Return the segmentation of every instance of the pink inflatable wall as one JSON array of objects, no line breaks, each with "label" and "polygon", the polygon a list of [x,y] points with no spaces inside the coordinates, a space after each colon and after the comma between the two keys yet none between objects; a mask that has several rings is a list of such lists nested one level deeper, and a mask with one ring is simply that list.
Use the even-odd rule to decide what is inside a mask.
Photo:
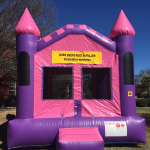
[{"label": "pink inflatable wall", "polygon": [[[63,116],[68,117],[75,116],[75,109],[74,100],[81,101],[81,115],[87,117],[93,117],[93,114],[95,117],[106,116],[120,116],[121,114],[120,102],[119,83],[119,68],[118,55],[107,49],[89,38],[84,35],[69,35],[64,38],[58,41],[37,53],[35,54],[34,59],[35,63],[34,78],[34,118],[59,118]],[[72,99],[43,99],[43,67],[72,67],[73,72],[72,73],[73,82],[72,89]],[[111,88],[111,98],[102,100],[103,99],[87,99],[83,98],[82,68],[92,68],[90,67],[97,68],[110,68],[111,72],[110,79],[111,84],[110,90]],[[90,52],[102,52],[102,60],[101,64],[76,64],[72,63],[70,64],[52,63],[52,59],[54,59],[52,55],[52,51],[60,51],[65,52],[63,51]]]}]

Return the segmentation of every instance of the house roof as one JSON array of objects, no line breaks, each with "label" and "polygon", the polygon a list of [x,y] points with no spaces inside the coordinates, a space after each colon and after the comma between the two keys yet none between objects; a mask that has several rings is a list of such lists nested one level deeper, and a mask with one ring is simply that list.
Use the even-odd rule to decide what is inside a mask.
[{"label": "house roof", "polygon": [[132,26],[124,13],[122,9],[113,27],[111,31],[110,36],[111,39],[117,36],[122,35],[130,35],[134,36],[135,34],[134,28]]},{"label": "house roof", "polygon": [[23,14],[16,27],[14,33],[16,37],[18,34],[26,33],[33,34],[39,37],[40,37],[40,30],[38,28],[31,15],[27,8],[26,8]]}]

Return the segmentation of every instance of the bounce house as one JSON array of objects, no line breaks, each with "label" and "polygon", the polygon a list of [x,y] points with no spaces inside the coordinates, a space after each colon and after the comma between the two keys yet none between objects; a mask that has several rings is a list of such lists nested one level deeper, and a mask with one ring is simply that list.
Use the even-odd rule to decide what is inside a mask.
[{"label": "bounce house", "polygon": [[69,24],[39,40],[40,32],[29,12],[27,7],[15,29],[14,33],[16,37],[17,51],[17,76],[17,108],[16,119],[9,121],[8,130],[8,149],[19,147],[41,146],[54,145],[57,150],[104,150],[104,144],[111,143],[146,143],[146,130],[145,119],[137,116],[136,111],[135,91],[134,70],[134,40],[135,31],[122,10],[121,11],[111,31],[110,36],[111,40],[86,25],[76,25]]}]

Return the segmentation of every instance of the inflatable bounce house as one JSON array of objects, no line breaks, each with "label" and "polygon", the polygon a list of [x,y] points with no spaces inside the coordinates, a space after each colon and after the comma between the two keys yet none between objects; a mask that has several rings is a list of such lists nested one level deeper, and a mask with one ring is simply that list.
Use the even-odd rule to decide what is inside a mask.
[{"label": "inflatable bounce house", "polygon": [[8,130],[8,149],[19,147],[41,146],[54,145],[57,150],[104,150],[104,144],[111,143],[146,143],[146,130],[145,119],[137,116],[136,111],[135,91],[134,70],[134,40],[135,31],[122,10],[121,11],[111,31],[110,36],[111,40],[86,25],[75,25],[69,24],[63,27],[41,39],[39,30],[31,16],[27,7],[14,32],[17,44],[17,64],[18,68],[17,93],[17,110],[16,119],[9,121]]}]

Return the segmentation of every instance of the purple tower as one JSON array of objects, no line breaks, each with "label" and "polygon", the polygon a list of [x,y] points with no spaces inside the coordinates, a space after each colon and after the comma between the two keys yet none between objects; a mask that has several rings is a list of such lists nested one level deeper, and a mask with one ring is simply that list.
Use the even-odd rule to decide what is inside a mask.
[{"label": "purple tower", "polygon": [[37,51],[37,47],[36,42],[37,41],[39,36],[40,36],[40,32],[34,21],[29,12],[27,8],[26,9],[15,29],[14,33],[16,37],[17,57],[17,75],[18,79],[17,88],[17,117],[18,119],[33,118],[33,106],[34,100],[33,102],[34,96],[34,55]]},{"label": "purple tower", "polygon": [[121,108],[121,112],[122,116],[136,116],[136,112],[135,95],[135,91],[134,72],[134,42],[133,37],[135,34],[135,32],[132,26],[125,15],[122,9],[118,17],[112,30],[111,31],[110,36],[115,42],[116,40],[116,54],[120,55],[119,56],[119,72],[120,86],[120,90]]}]

